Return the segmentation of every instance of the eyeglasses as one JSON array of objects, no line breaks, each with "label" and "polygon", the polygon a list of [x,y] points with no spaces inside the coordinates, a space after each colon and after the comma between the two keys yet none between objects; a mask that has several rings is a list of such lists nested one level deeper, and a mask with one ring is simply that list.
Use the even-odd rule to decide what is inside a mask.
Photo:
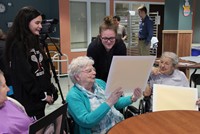
[{"label": "eyeglasses", "polygon": [[83,70],[81,71],[87,73],[91,73],[93,71],[97,72],[96,71],[96,69],[94,68],[88,68],[90,69]]},{"label": "eyeglasses", "polygon": [[102,41],[107,41],[105,42],[109,41],[111,42],[115,41],[116,37],[108,37],[110,38],[105,37],[101,37]]}]

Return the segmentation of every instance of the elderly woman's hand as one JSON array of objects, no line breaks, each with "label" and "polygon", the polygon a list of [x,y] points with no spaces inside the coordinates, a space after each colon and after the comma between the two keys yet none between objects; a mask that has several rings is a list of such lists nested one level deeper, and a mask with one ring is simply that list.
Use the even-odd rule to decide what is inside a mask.
[{"label": "elderly woman's hand", "polygon": [[123,88],[120,87],[118,88],[113,92],[112,93],[107,100],[106,103],[111,107],[115,104],[122,95],[123,93],[124,92],[120,90]]},{"label": "elderly woman's hand", "polygon": [[138,100],[142,95],[142,90],[140,88],[136,88],[136,90],[135,88],[133,94],[131,98],[132,102],[134,102]]},{"label": "elderly woman's hand", "polygon": [[196,101],[196,105],[200,105],[200,98]]},{"label": "elderly woman's hand", "polygon": [[152,67],[151,73],[154,75],[156,75],[160,74],[160,72],[159,68],[155,67]]}]

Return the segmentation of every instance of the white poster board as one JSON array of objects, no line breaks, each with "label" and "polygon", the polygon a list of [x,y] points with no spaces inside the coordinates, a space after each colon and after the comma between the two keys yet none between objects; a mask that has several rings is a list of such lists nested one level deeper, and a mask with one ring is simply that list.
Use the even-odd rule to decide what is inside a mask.
[{"label": "white poster board", "polygon": [[198,92],[197,88],[183,87],[175,86],[171,86],[155,84],[153,86],[153,107],[152,107],[153,112],[155,111],[172,110],[198,110],[198,105],[197,107],[196,102],[198,98]]},{"label": "white poster board", "polygon": [[142,89],[144,91],[145,88],[153,65],[155,61],[156,56],[114,56],[112,60],[112,61],[108,77],[107,81],[106,90],[106,95],[108,95],[118,88],[118,87],[122,87],[122,89],[124,92],[125,93],[132,93],[134,89],[138,87]]}]

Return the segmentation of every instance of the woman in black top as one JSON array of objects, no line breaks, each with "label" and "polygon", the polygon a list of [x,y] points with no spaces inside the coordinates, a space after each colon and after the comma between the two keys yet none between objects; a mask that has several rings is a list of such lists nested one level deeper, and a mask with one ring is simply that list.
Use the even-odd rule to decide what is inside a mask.
[{"label": "woman in black top", "polygon": [[44,50],[40,46],[39,37],[40,31],[42,28],[41,21],[42,23],[42,17],[40,12],[35,9],[31,7],[23,7],[18,13],[15,18],[12,26],[8,34],[7,33],[5,56],[6,62],[6,72],[9,72],[11,77],[10,78],[11,84],[14,89],[14,95],[15,99],[19,101],[25,108],[28,115],[32,117],[36,117],[38,119],[44,116],[44,112],[46,103],[51,104],[54,102],[57,97],[55,93],[53,97],[53,92],[55,88],[51,82],[51,78],[49,65],[47,55],[46,57]]},{"label": "woman in black top", "polygon": [[121,38],[117,38],[117,29],[116,24],[115,26],[112,19],[113,18],[108,16],[104,18],[104,23],[100,25],[99,30],[99,34],[96,39],[92,42],[90,44],[87,50],[87,56],[91,57],[94,61],[94,66],[96,70],[96,78],[103,79],[101,80],[107,81],[107,79],[109,71],[113,56],[118,55],[126,55],[126,47],[122,39]]}]

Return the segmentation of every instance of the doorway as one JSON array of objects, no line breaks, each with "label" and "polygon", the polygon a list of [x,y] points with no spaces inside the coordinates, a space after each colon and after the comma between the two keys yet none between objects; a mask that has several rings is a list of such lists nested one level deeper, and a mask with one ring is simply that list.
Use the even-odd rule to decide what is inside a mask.
[{"label": "doorway", "polygon": [[152,4],[150,4],[149,11],[152,12],[158,12],[158,14],[160,17],[160,25],[158,25],[158,37],[157,37],[159,42],[158,43],[157,53],[157,57],[160,57],[162,54],[162,33],[164,26],[164,5]]}]

